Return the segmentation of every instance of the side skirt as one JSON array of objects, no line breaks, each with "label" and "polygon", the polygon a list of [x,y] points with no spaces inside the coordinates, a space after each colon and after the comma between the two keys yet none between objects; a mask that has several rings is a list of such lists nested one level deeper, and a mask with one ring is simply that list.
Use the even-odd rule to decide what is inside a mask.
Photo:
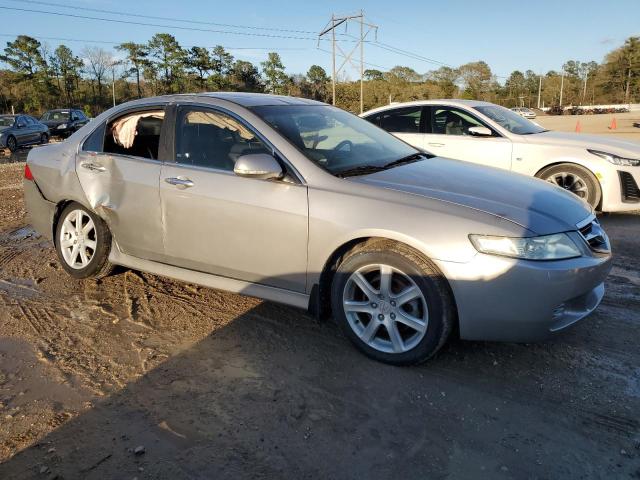
[{"label": "side skirt", "polygon": [[137,270],[168,277],[174,279],[207,287],[259,298],[304,309],[308,309],[310,296],[305,294],[269,286],[247,282],[197,271],[190,270],[166,264],[138,258],[122,253],[114,242],[110,251],[109,259],[112,263]]}]

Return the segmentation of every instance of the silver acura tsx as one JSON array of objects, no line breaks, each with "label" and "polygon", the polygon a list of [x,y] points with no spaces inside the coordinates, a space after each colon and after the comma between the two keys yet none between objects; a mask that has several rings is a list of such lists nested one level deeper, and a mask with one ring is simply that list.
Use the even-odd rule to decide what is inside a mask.
[{"label": "silver acura tsx", "polygon": [[333,316],[353,343],[368,356],[393,364],[411,364],[430,358],[454,331],[463,339],[528,342],[543,339],[574,324],[594,310],[604,296],[603,282],[611,266],[610,243],[588,204],[560,188],[540,180],[492,168],[435,157],[410,146],[359,117],[316,101],[258,94],[216,93],[157,97],[130,102],[110,109],[73,134],[66,142],[31,150],[25,169],[25,197],[31,224],[42,234],[52,239],[62,266],[74,278],[102,277],[118,265],[305,308],[318,317]]}]

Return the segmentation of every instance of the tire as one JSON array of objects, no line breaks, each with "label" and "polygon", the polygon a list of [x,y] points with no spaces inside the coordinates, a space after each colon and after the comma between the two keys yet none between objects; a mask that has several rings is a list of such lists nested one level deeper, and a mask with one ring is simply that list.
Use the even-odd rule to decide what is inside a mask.
[{"label": "tire", "polygon": [[[338,266],[331,287],[332,314],[349,340],[366,355],[376,360],[393,365],[410,365],[425,361],[433,356],[442,346],[449,336],[455,323],[455,306],[448,284],[441,273],[431,261],[408,246],[385,240],[373,240],[356,246],[345,254]],[[380,284],[383,276],[389,279],[390,288],[385,288]],[[368,282],[368,288],[361,288],[361,277]]]},{"label": "tire", "polygon": [[13,136],[9,136],[7,140],[7,147],[11,152],[15,152],[18,148],[18,144],[16,138]]},{"label": "tire", "polygon": [[602,193],[600,185],[597,179],[590,170],[576,164],[563,163],[546,168],[539,172],[537,177],[554,184],[575,194],[589,203],[595,210],[600,203],[602,197]]},{"label": "tire", "polygon": [[47,144],[49,141],[49,135],[46,133],[42,133],[40,139],[40,144]]},{"label": "tire", "polygon": [[[102,219],[79,204],[74,202],[65,207],[58,218],[56,226],[54,241],[59,260],[65,270],[73,277],[77,279],[93,278],[98,279],[108,276],[115,266],[108,261],[112,240],[111,234],[106,224]],[[78,221],[78,212],[80,212],[81,224],[87,229],[79,236],[76,227]],[[72,249],[76,248],[75,255]]]}]

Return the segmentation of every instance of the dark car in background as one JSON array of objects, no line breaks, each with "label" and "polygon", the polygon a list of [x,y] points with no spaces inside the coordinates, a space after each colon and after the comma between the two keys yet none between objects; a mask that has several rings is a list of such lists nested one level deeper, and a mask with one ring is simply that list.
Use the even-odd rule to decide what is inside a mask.
[{"label": "dark car in background", "polygon": [[7,148],[12,152],[16,151],[19,147],[28,145],[48,143],[50,134],[47,126],[29,115],[19,114],[21,115],[0,115],[0,147]]},{"label": "dark car in background", "polygon": [[69,136],[89,122],[89,118],[85,115],[83,111],[76,109],[57,109],[45,112],[40,119],[41,122],[48,126],[51,133],[51,135],[65,138]]}]

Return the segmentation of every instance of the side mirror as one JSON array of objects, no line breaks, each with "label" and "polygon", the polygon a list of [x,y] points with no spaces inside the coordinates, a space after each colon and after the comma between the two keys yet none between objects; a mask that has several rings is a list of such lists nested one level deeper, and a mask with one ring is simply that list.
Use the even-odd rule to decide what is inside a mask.
[{"label": "side mirror", "polygon": [[266,180],[271,179],[279,179],[283,177],[284,173],[281,166],[273,156],[269,154],[259,153],[261,154],[251,154],[241,155],[236,161],[234,168],[234,173],[239,176],[248,177]]},{"label": "side mirror", "polygon": [[26,124],[21,122],[18,122],[16,125],[18,129],[23,128],[27,125]]},{"label": "side mirror", "polygon": [[484,137],[492,136],[492,132],[489,128],[481,126],[472,126],[474,127],[469,127],[468,130],[469,134],[473,136]]}]

